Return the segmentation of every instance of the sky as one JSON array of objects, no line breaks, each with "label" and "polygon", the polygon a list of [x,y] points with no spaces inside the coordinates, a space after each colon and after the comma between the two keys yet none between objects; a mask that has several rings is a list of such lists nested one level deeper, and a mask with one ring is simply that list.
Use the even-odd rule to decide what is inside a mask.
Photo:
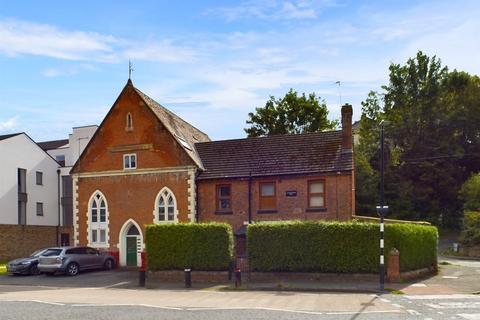
[{"label": "sky", "polygon": [[37,141],[67,138],[73,127],[100,123],[128,80],[128,60],[133,64],[132,80],[136,87],[207,134],[214,140],[245,137],[246,120],[255,107],[262,107],[271,95],[281,97],[291,88],[300,93],[314,93],[327,103],[330,119],[340,119],[340,103],[351,103],[354,108],[354,119],[360,119],[361,104],[370,90],[381,90],[381,85],[388,84],[388,68],[391,63],[404,63],[420,49],[430,56],[437,55],[448,68],[480,74],[480,1],[395,1],[314,0],[200,1],[126,1],[122,0],[42,1],[0,1],[0,134],[25,131]]}]

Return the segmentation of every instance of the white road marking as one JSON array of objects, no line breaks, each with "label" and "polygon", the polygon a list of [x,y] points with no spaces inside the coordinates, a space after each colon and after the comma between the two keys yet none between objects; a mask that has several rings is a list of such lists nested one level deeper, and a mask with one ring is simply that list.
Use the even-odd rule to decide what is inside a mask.
[{"label": "white road marking", "polygon": [[421,313],[415,310],[411,309],[407,309],[406,311],[411,315],[421,315]]},{"label": "white road marking", "polygon": [[384,313],[400,313],[403,311],[399,310],[375,310],[371,311],[364,311],[360,312],[356,311],[348,312],[327,312],[324,314],[331,315],[344,315],[357,314]]},{"label": "white road marking", "polygon": [[480,302],[441,302],[439,303],[425,303],[426,306],[436,309],[463,309],[480,308]]},{"label": "white road marking", "polygon": [[131,283],[127,281],[123,282],[121,282],[107,286],[99,288],[101,289],[106,289],[113,288],[127,284]]},{"label": "white road marking", "polygon": [[54,302],[43,301],[41,300],[23,300],[17,299],[15,300],[0,300],[0,302],[32,302],[44,304],[55,305],[59,306],[63,306],[66,304]]},{"label": "white road marking", "polygon": [[392,304],[392,306],[399,308],[404,308],[404,307],[398,304]]},{"label": "white road marking", "polygon": [[384,298],[380,298],[380,300],[384,302],[388,303],[392,302],[389,300]]},{"label": "white road marking", "polygon": [[410,287],[427,287],[427,285],[423,283],[417,283],[410,285]]},{"label": "white road marking", "polygon": [[405,295],[404,297],[411,300],[439,300],[446,299],[450,300],[455,299],[476,299],[480,300],[480,296],[476,295],[460,294],[450,294],[448,295]]},{"label": "white road marking", "polygon": [[459,314],[457,315],[465,319],[470,320],[480,320],[480,314]]},{"label": "white road marking", "polygon": [[139,306],[151,308],[155,308],[171,310],[184,310],[183,308],[160,306],[145,304],[72,304],[68,306],[75,307],[125,307],[137,307]]},{"label": "white road marking", "polygon": [[442,276],[443,279],[458,279],[458,276]]}]

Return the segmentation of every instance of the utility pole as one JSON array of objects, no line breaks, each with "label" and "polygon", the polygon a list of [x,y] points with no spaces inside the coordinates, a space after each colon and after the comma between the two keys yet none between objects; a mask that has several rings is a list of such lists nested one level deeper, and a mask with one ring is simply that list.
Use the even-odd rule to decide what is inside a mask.
[{"label": "utility pole", "polygon": [[377,212],[380,217],[380,260],[379,271],[380,291],[384,291],[385,277],[385,270],[384,247],[384,217],[388,210],[388,206],[385,205],[384,194],[384,133],[385,121],[382,120],[380,123],[380,138],[381,160],[381,166],[380,194],[380,206],[377,206]]}]

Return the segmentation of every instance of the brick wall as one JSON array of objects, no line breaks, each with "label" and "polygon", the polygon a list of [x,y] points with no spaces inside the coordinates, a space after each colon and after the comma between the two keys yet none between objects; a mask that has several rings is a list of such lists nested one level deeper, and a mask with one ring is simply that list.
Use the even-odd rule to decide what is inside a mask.
[{"label": "brick wall", "polygon": [[[0,261],[7,261],[16,258],[28,256],[35,250],[47,247],[57,246],[57,227],[53,226],[33,226],[29,225],[25,226],[17,225],[0,225]],[[59,227],[59,233],[68,233],[70,236],[70,244],[73,244],[73,229],[70,227]]]},{"label": "brick wall", "polygon": [[179,222],[189,222],[188,199],[188,170],[183,172],[165,173],[159,173],[97,177],[79,178],[78,185],[78,226],[79,224],[78,236],[79,244],[84,245],[88,244],[87,237],[87,216],[89,200],[95,191],[99,189],[105,197],[107,202],[108,210],[110,249],[115,251],[119,242],[119,234],[122,227],[127,220],[133,219],[140,225],[142,234],[145,235],[145,224],[153,224],[154,218],[153,213],[155,206],[155,201],[158,194],[163,187],[168,187],[173,193],[177,201],[178,217]]},{"label": "brick wall", "polygon": [[[335,175],[301,176],[277,177],[265,179],[252,179],[252,221],[291,220],[350,220],[353,214],[353,191],[352,174],[335,174]],[[198,181],[198,217],[200,222],[217,221],[230,223],[235,230],[241,227],[248,219],[248,180],[219,179]],[[311,212],[307,210],[308,206],[308,180],[325,179],[326,200],[326,209],[322,211]],[[259,184],[263,181],[276,181],[277,213],[259,213]],[[232,204],[232,214],[216,214],[216,188],[217,184],[231,184]],[[297,195],[293,197],[286,197],[286,191],[296,191]]]}]

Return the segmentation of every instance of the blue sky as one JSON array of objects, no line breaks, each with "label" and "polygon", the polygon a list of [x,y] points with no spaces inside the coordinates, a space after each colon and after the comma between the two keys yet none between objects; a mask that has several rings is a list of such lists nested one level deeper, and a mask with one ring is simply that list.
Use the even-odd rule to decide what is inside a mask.
[{"label": "blue sky", "polygon": [[341,81],[341,101],[353,104],[355,120],[360,117],[360,104],[370,90],[377,90],[388,81],[388,67],[391,62],[403,63],[419,50],[440,57],[445,65],[475,74],[480,74],[480,35],[480,4],[476,1],[360,1],[338,0],[179,1],[0,1],[0,134],[25,130],[37,141],[66,138],[72,127],[90,124],[99,124],[127,81],[129,58],[134,64],[133,81],[138,88],[205,132],[213,139],[243,138],[247,113],[264,104],[270,95],[283,96],[291,87],[300,92],[314,92],[328,103],[331,119],[339,118],[339,89],[335,82]]}]

